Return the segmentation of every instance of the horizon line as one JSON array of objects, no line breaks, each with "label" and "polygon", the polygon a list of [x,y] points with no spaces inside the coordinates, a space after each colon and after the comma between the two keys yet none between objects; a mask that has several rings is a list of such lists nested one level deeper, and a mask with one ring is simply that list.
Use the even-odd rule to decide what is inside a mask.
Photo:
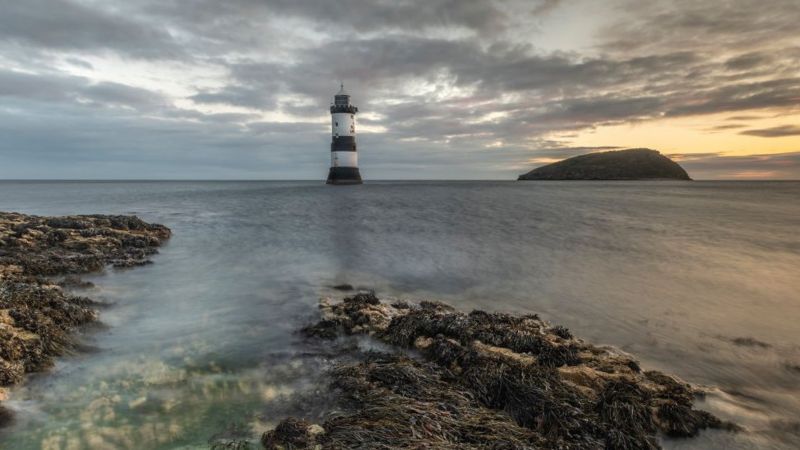
[{"label": "horizon line", "polygon": [[[264,179],[232,178],[226,179],[204,178],[151,178],[30,178],[0,178],[0,182],[314,182],[325,183],[326,179]],[[488,179],[473,178],[471,179],[380,179],[364,180],[365,184],[371,182],[427,182],[434,181],[441,182],[445,181],[456,182],[490,182],[505,181],[512,182],[520,181],[533,182],[572,181],[612,181],[616,182],[635,181],[653,181],[657,182],[670,181],[702,181],[751,182],[755,181],[764,182],[785,182],[800,181],[800,178],[777,179],[763,178],[744,179],[740,178],[706,178],[686,180],[660,179],[601,180],[520,180],[504,178],[498,179]]]}]

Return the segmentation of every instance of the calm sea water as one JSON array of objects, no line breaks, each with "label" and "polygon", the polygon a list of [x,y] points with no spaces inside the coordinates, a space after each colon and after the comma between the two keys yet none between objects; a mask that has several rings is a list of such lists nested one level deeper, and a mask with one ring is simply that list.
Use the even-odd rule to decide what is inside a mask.
[{"label": "calm sea water", "polygon": [[49,215],[85,213],[133,214],[172,227],[175,236],[149,266],[89,277],[98,286],[84,293],[112,304],[100,312],[104,326],[84,331],[85,350],[59,360],[53,372],[31,377],[25,385],[14,389],[7,404],[17,411],[16,425],[0,432],[0,449],[204,449],[217,437],[257,436],[283,416],[305,410],[318,420],[328,410],[319,379],[325,366],[324,349],[310,347],[293,331],[312,319],[319,296],[332,294],[329,286],[344,282],[375,289],[380,295],[414,299],[435,298],[466,308],[538,313],[593,342],[615,345],[638,356],[645,368],[663,370],[712,389],[700,406],[747,428],[742,434],[707,432],[692,440],[664,440],[666,448],[800,448],[800,182],[379,182],[350,187],[329,187],[316,182],[0,182],[0,210]]}]

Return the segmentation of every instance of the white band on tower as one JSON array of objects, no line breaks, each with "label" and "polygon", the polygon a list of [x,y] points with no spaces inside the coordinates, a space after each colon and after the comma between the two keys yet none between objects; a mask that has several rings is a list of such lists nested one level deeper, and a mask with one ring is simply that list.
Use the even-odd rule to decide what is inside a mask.
[{"label": "white band on tower", "polygon": [[357,152],[351,151],[347,151],[341,152],[335,151],[331,153],[331,167],[348,167],[357,168],[358,166]]}]

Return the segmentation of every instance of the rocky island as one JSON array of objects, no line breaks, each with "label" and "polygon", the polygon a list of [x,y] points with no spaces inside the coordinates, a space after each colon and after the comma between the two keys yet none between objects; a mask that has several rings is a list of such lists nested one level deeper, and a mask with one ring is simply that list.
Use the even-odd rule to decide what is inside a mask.
[{"label": "rocky island", "polygon": [[577,156],[536,168],[525,174],[519,176],[518,180],[634,180],[657,179],[691,180],[686,171],[678,164],[656,150],[646,149],[629,149],[623,150],[592,153]]},{"label": "rocky island", "polygon": [[[20,382],[24,374],[44,370],[52,364],[53,358],[70,350],[74,344],[71,334],[74,330],[97,319],[95,308],[99,303],[85,297],[72,295],[63,288],[71,286],[85,286],[90,283],[80,280],[78,274],[101,271],[108,265],[119,268],[131,267],[148,263],[148,258],[172,234],[166,226],[146,223],[134,216],[105,216],[99,215],[55,217],[46,217],[0,212],[0,402],[6,396],[4,387]],[[11,420],[11,413],[0,405],[0,427]]]},{"label": "rocky island", "polygon": [[[336,302],[324,298],[320,303],[321,321],[302,329],[307,337],[330,340],[329,348],[341,344],[345,355],[330,371],[331,388],[341,396],[342,409],[320,425],[298,418],[287,418],[261,437],[266,449],[428,448],[445,449],[521,449],[544,448],[575,449],[659,449],[657,434],[688,438],[707,428],[737,429],[735,425],[724,422],[709,413],[692,408],[694,399],[704,392],[676,378],[660,372],[643,370],[633,357],[610,347],[597,347],[573,336],[565,327],[551,325],[535,315],[515,315],[477,311],[462,313],[443,303],[425,301],[415,305],[402,301],[387,303],[365,291]],[[385,345],[389,351],[357,351],[347,340],[367,336]]]}]

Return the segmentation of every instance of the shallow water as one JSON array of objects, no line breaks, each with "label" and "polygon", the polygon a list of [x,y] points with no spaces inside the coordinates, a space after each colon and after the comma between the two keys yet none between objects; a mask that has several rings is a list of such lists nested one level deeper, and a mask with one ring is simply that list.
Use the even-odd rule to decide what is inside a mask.
[{"label": "shallow water", "polygon": [[318,380],[325,367],[324,348],[312,348],[292,331],[312,319],[318,296],[331,294],[330,285],[345,282],[376,289],[379,295],[415,299],[436,298],[461,307],[537,313],[593,342],[615,345],[638,356],[644,368],[660,369],[713,389],[700,406],[746,427],[743,433],[706,432],[696,439],[663,441],[666,448],[800,448],[800,186],[800,182],[387,182],[333,188],[315,182],[0,182],[0,210],[38,214],[129,213],[171,227],[175,235],[149,266],[88,277],[98,285],[84,294],[112,304],[100,312],[104,326],[84,331],[84,351],[61,359],[52,372],[31,377],[25,385],[14,389],[7,404],[18,412],[14,426],[0,432],[0,449],[205,449],[214,439],[241,436],[254,437],[285,415],[308,409],[316,420],[329,409]]}]

